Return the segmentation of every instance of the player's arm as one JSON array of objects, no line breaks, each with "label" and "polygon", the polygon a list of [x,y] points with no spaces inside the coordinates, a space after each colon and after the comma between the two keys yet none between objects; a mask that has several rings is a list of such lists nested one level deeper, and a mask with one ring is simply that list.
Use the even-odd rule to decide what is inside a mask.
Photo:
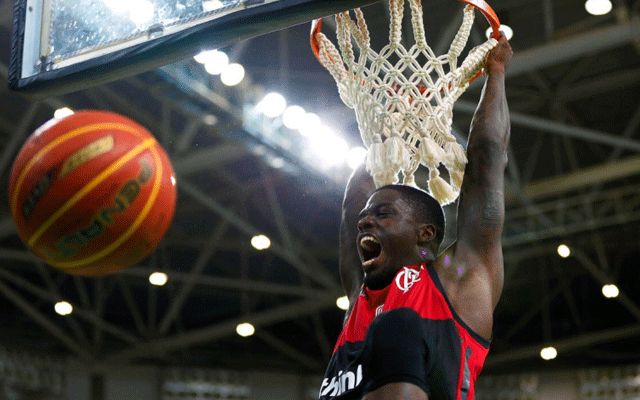
[{"label": "player's arm", "polygon": [[505,71],[513,52],[503,34],[497,46],[488,54],[484,67],[486,79],[479,104],[472,120],[467,149],[468,162],[465,171],[458,208],[456,253],[454,258],[460,261],[468,278],[458,284],[464,290],[465,283],[477,289],[466,290],[464,302],[477,300],[485,303],[492,313],[496,305],[502,290],[503,280],[503,261],[501,239],[504,220],[504,173],[507,162],[507,153],[510,134],[510,125],[509,114],[505,92]]},{"label": "player's arm", "polygon": [[354,303],[354,296],[359,292],[363,279],[363,273],[358,252],[356,247],[358,216],[364,207],[369,197],[375,190],[375,186],[373,180],[366,171],[363,164],[354,171],[347,184],[343,201],[340,229],[339,258],[339,267],[342,284],[344,289],[352,304]]}]

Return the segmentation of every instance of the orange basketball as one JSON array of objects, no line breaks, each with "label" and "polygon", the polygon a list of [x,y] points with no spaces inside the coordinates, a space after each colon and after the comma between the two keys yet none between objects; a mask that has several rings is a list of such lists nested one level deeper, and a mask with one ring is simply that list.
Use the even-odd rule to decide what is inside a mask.
[{"label": "orange basketball", "polygon": [[20,151],[13,165],[9,188],[9,200],[12,215],[22,239],[35,253],[50,265],[72,274],[98,276],[114,273],[140,261],[155,249],[168,229],[174,214],[176,198],[176,178],[168,156],[150,133],[139,124],[121,115],[100,111],[81,111],[62,119],[53,119],[45,123],[30,136]]}]

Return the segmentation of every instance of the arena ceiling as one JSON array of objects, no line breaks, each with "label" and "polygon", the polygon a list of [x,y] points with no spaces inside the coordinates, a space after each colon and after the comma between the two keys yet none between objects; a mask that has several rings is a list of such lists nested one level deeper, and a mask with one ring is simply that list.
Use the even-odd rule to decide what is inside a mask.
[{"label": "arena ceiling", "polygon": [[[228,46],[224,50],[247,69],[247,79],[237,87],[224,87],[191,59],[162,68],[77,92],[47,98],[27,97],[0,86],[0,186],[6,188],[12,161],[27,135],[61,107],[111,110],[133,118],[153,132],[167,150],[178,174],[179,190],[175,220],[160,248],[140,265],[113,276],[97,279],[73,277],[44,265],[21,243],[8,211],[6,190],[0,190],[0,335],[7,346],[78,358],[89,363],[144,363],[232,368],[278,369],[313,374],[323,372],[344,317],[334,304],[341,292],[337,270],[337,232],[344,179],[331,179],[247,130],[242,106],[261,93],[278,89],[288,100],[337,124],[352,146],[359,142],[354,113],[341,104],[332,77],[317,63],[308,47],[308,23]],[[485,368],[495,373],[640,362],[640,273],[640,26],[640,0],[614,0],[614,11],[598,18],[585,13],[583,0],[492,0],[491,5],[516,32],[511,42],[515,52],[506,83],[512,119],[512,135],[506,184],[507,208],[504,236],[505,288],[495,315],[494,340]],[[424,2],[427,37],[432,47],[442,50],[451,40],[462,8],[457,1]],[[482,87],[476,84],[455,104],[454,129],[464,138]],[[12,3],[0,0],[0,74],[6,81]],[[375,44],[386,40],[389,19],[383,2],[365,8]],[[250,237],[259,232],[271,236],[272,248],[259,253],[249,245]],[[74,304],[74,313],[64,318],[54,313],[53,304],[62,298]],[[149,286],[148,273],[160,269],[170,275],[167,286]],[[235,333],[236,324],[250,320],[256,327],[256,335],[243,339]],[[558,358],[544,363],[539,357],[540,348],[550,345],[558,348]],[[600,287],[613,282],[621,289],[617,299],[604,299]],[[571,247],[572,255],[564,260],[555,251],[561,242]],[[476,44],[484,39],[478,28],[470,39]],[[285,160],[275,169],[273,158]]]}]

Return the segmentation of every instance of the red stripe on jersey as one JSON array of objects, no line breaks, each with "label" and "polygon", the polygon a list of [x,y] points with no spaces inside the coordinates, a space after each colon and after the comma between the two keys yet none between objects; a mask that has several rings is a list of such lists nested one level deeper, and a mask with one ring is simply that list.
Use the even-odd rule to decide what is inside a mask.
[{"label": "red stripe on jersey", "polygon": [[380,290],[371,290],[363,288],[334,348],[334,352],[346,342],[356,342],[364,340],[368,328],[376,315],[376,310],[382,305],[381,311],[386,311],[403,307],[414,309],[424,319],[440,320],[453,319],[453,314],[444,295],[438,288],[424,265],[405,267],[398,272],[393,282],[385,288]]}]

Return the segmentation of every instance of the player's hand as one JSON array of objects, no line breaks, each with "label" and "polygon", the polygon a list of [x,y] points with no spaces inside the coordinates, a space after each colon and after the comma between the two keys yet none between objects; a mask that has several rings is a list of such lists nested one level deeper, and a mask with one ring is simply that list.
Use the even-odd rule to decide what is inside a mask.
[{"label": "player's hand", "polygon": [[501,34],[498,39],[498,43],[495,48],[490,51],[485,60],[484,70],[486,75],[490,75],[494,73],[504,73],[510,63],[513,53],[510,45],[506,38],[505,34],[501,30]]}]

